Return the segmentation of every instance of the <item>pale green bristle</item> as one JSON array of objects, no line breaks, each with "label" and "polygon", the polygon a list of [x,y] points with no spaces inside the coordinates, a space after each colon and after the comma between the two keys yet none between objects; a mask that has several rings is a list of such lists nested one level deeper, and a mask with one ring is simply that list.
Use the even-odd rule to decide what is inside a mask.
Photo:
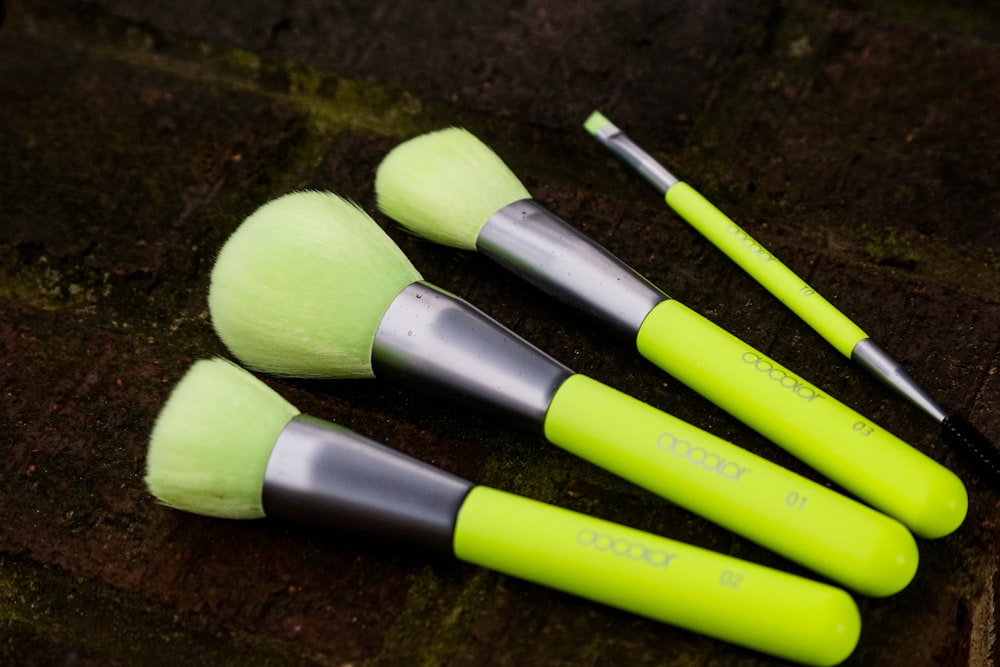
[{"label": "pale green bristle", "polygon": [[375,185],[377,204],[381,211],[418,235],[436,242],[464,249],[475,250],[478,236],[487,219],[503,207],[516,201],[530,198],[530,194],[518,178],[492,150],[468,131],[461,128],[449,128],[416,137],[399,145],[386,156],[377,171]]},{"label": "pale green bristle", "polygon": [[594,135],[606,126],[611,125],[611,121],[598,111],[593,111],[584,123],[584,127],[590,134]]},{"label": "pale green bristle", "polygon": [[242,223],[221,250],[212,273],[209,304],[213,325],[226,346],[247,366],[274,374],[305,377],[372,377],[371,351],[377,327],[385,310],[404,287],[422,278],[399,248],[361,208],[331,193],[308,191],[288,194],[264,205]]},{"label": "pale green bristle", "polygon": [[223,359],[197,361],[178,384],[162,409],[151,434],[147,457],[145,481],[150,491],[160,502],[175,508],[204,515],[236,519],[259,518],[264,515],[261,500],[264,472],[275,441],[283,428],[299,411],[266,385],[244,370]]}]

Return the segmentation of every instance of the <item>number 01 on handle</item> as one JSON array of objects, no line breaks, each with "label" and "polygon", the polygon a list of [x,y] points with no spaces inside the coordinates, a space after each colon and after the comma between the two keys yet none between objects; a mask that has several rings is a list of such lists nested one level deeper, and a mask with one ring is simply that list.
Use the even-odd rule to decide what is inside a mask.
[{"label": "number 01 on handle", "polygon": [[867,596],[887,596],[904,588],[915,575],[918,557],[914,538],[902,524],[876,511],[583,375],[573,375],[558,389],[546,415],[545,434],[551,442],[763,546]]}]

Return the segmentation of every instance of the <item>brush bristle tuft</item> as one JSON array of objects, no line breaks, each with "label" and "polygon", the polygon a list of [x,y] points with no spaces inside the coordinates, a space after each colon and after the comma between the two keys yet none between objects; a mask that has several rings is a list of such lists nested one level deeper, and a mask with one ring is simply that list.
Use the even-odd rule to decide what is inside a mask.
[{"label": "brush bristle tuft", "polygon": [[584,124],[584,128],[592,135],[596,135],[600,130],[611,124],[611,121],[600,112],[595,110],[587,119]]},{"label": "brush bristle tuft", "polygon": [[375,188],[378,208],[417,235],[439,243],[468,250],[475,250],[478,235],[488,218],[508,204],[531,197],[521,181],[491,149],[468,131],[461,128],[448,128],[416,137],[397,146],[384,159],[377,170]]},{"label": "brush bristle tuft", "polygon": [[398,247],[362,209],[330,192],[303,191],[286,195],[267,203],[246,219],[223,246],[212,272],[209,304],[213,325],[223,342],[246,366],[274,374],[304,377],[372,377],[371,350],[377,328],[384,311],[401,290],[422,277]]},{"label": "brush bristle tuft", "polygon": [[163,407],[152,431],[147,457],[145,482],[150,491],[160,502],[178,509],[215,517],[241,519],[262,517],[261,493],[266,465],[276,439],[289,420],[298,414],[298,410],[248,372],[223,359],[197,361],[178,384]]},{"label": "brush bristle tuft", "polygon": [[993,486],[1000,485],[1000,449],[983,434],[968,420],[958,415],[950,415],[944,419],[941,425],[941,437],[947,444],[958,452],[976,471],[980,476],[990,481]]}]

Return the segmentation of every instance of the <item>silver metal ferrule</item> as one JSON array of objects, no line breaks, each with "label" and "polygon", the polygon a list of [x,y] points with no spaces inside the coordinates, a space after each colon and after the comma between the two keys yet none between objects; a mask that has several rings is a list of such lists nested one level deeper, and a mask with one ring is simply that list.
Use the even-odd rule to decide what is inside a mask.
[{"label": "silver metal ferrule", "polygon": [[941,422],[948,416],[902,367],[883,350],[868,337],[858,342],[851,353],[851,358],[860,365],[917,406],[937,421]]},{"label": "silver metal ferrule", "polygon": [[638,172],[654,187],[663,194],[678,182],[677,178],[649,154],[637,145],[623,132],[613,124],[609,123],[592,135],[623,161],[632,167]]},{"label": "silver metal ferrule", "polygon": [[467,302],[425,282],[415,282],[405,288],[393,301],[380,321],[373,344],[372,363],[376,377],[387,375],[422,388],[431,388],[445,398],[485,412],[512,418],[521,426],[537,432],[543,428],[546,413],[556,391],[574,372]]},{"label": "silver metal ferrule", "polygon": [[478,250],[547,293],[608,323],[617,331],[633,340],[644,319],[655,305],[669,298],[660,290],[607,250],[531,199],[523,199],[501,209],[487,220],[477,239]]},{"label": "silver metal ferrule", "polygon": [[362,436],[342,426],[300,414],[291,420],[279,435],[265,470],[262,499],[265,515],[304,523],[405,540],[442,553],[453,553],[453,535],[458,512],[473,483]]}]

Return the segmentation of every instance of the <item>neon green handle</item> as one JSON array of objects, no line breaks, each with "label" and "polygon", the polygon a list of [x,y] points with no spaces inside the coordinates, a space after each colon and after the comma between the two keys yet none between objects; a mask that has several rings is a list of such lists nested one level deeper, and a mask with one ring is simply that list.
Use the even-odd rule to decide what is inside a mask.
[{"label": "neon green handle", "polygon": [[549,440],[567,450],[858,592],[874,596],[890,595],[904,588],[915,575],[918,557],[914,538],[900,523],[850,499],[585,376],[573,375],[558,389],[546,416],[545,433]]},{"label": "neon green handle", "polygon": [[679,181],[667,191],[665,198],[668,205],[762,285],[848,358],[857,343],[868,335],[740,227],[688,184]]},{"label": "neon green handle", "polygon": [[860,634],[860,616],[854,601],[840,589],[744,561],[486,487],[474,487],[459,511],[454,538],[454,553],[459,559],[608,605],[780,657],[812,665],[834,665],[846,659],[855,648]]},{"label": "neon green handle", "polygon": [[902,522],[922,538],[937,538],[952,532],[963,522],[969,502],[964,484],[952,472],[719,327],[675,300],[666,300],[652,309],[640,328],[636,341],[640,354],[866,502]]}]

